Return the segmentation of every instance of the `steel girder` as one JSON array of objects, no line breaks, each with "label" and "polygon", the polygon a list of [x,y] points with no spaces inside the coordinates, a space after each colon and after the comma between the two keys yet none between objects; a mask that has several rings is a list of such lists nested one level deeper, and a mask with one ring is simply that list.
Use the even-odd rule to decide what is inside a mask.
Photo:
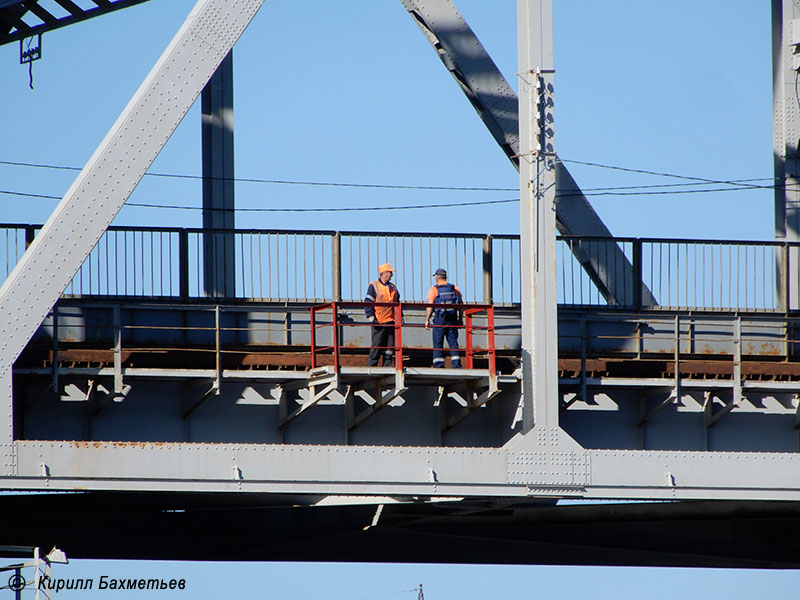
[{"label": "steel girder", "polygon": [[[336,498],[281,496],[268,498],[260,494],[137,493],[133,494],[90,492],[77,494],[8,495],[0,498],[0,512],[16,516],[4,523],[5,538],[29,545],[50,548],[57,542],[73,558],[148,560],[382,562],[493,564],[567,564],[693,567],[799,568],[800,564],[800,503],[730,501],[560,505],[545,502],[486,499],[424,503],[418,501],[398,502],[394,499]],[[195,590],[203,580],[192,580]]]},{"label": "steel girder", "polygon": [[[40,4],[39,0],[0,0],[0,45],[2,45],[56,29],[148,1],[149,0],[92,0],[95,6],[88,8],[82,8],[70,0],[55,0],[58,5],[69,14],[59,17],[53,14]],[[33,15],[34,19],[24,19],[29,15]]]},{"label": "steel girder", "polygon": [[[517,96],[451,0],[400,0],[471,103],[501,148],[516,168],[520,167],[519,112]],[[556,224],[562,235],[612,237],[611,233],[594,210],[564,165],[555,160],[555,175],[558,191],[556,199]],[[633,268],[629,259],[614,245],[604,257],[591,256],[577,243],[571,249],[588,275],[609,303],[616,304],[624,297],[626,281],[632,281]],[[645,306],[655,305],[656,301],[647,287],[642,285],[642,301]],[[547,32],[552,41],[552,24]]]},{"label": "steel girder", "polygon": [[[713,500],[720,499],[800,501],[800,456],[794,453],[774,452],[643,451],[635,450],[552,450],[554,446],[528,449],[464,447],[358,446],[302,444],[269,444],[35,441],[15,441],[0,473],[4,490],[60,490],[224,493],[241,492],[280,494],[450,497],[503,497],[525,499]],[[540,428],[541,437],[547,441],[560,434],[557,429]]]}]

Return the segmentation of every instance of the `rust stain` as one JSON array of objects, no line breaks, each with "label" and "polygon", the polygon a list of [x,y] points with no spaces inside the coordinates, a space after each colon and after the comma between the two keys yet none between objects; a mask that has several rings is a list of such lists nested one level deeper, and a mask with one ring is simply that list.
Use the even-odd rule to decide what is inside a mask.
[{"label": "rust stain", "polygon": [[133,441],[129,442],[113,441],[74,441],[70,443],[77,449],[102,449],[106,448],[123,449],[148,449],[168,447],[180,442],[149,442]]}]

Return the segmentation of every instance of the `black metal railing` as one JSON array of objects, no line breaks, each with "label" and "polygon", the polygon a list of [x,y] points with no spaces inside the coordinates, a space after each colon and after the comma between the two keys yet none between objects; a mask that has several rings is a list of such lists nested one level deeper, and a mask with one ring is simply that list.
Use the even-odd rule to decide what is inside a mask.
[{"label": "black metal railing", "polygon": [[[404,301],[425,301],[435,268],[444,267],[461,290],[466,302],[513,306],[521,301],[519,235],[502,235],[268,230],[223,231],[179,228],[112,227],[107,230],[64,292],[65,296],[102,296],[191,299],[207,298],[294,302],[360,301],[379,264],[390,262],[396,269],[395,280]],[[654,308],[712,310],[777,311],[795,308],[800,300],[800,243],[562,236],[557,241],[557,292],[559,304],[632,309]],[[39,225],[0,225],[0,262],[7,277],[37,233]],[[581,266],[588,261],[594,266],[587,271]],[[211,248],[216,260],[206,259]]]}]

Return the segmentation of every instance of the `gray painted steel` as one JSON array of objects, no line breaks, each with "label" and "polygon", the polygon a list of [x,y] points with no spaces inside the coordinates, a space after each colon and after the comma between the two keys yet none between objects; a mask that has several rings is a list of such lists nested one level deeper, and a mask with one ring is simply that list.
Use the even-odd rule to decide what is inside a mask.
[{"label": "gray painted steel", "polygon": [[[91,251],[223,59],[262,4],[262,0],[237,0],[230,2],[215,0],[200,0],[181,28],[26,252],[0,289],[0,312],[8,317],[0,325],[0,372],[7,373],[14,361]],[[5,386],[1,392],[4,405],[11,394],[10,386]]]},{"label": "gray painted steel", "polygon": [[234,151],[233,54],[231,50],[203,89],[201,98],[203,171],[203,229],[216,231],[203,234],[204,295],[208,297],[234,297],[236,266],[234,239],[235,219]]},{"label": "gray painted steel", "polygon": [[[703,314],[575,309],[556,313],[555,210],[557,172],[552,137],[552,0],[520,0],[521,154],[522,324],[510,310],[502,316],[503,349],[522,347],[523,376],[508,369],[496,379],[486,370],[436,370],[410,364],[402,370],[351,366],[310,370],[245,368],[231,359],[256,351],[305,352],[308,321],[294,318],[309,306],[128,305],[107,301],[103,307],[66,302],[28,345],[29,340],[171,132],[146,129],[138,120],[164,110],[173,129],[261,3],[201,1],[184,27],[0,292],[0,309],[10,317],[0,329],[1,426],[0,487],[15,490],[81,491],[81,502],[114,490],[127,502],[134,492],[181,494],[181,499],[219,493],[212,504],[256,493],[261,501],[285,507],[322,502],[384,504],[390,499],[418,503],[428,512],[441,497],[466,506],[492,498],[486,509],[555,499],[744,500],[800,500],[800,383],[791,371],[785,382],[744,378],[749,357],[779,357],[789,364],[798,352],[790,314]],[[159,86],[173,84],[158,71],[167,67],[191,71],[185,87],[168,107],[157,104]],[[689,368],[706,350],[731,368],[718,380],[693,376]],[[101,339],[113,360],[85,358],[89,364],[65,364],[69,350],[85,350]],[[47,349],[42,365],[17,365],[13,398],[11,365],[27,344],[28,353]],[[618,356],[652,373],[610,373]],[[558,350],[581,364],[558,380]],[[528,541],[542,528],[503,521]],[[609,362],[600,377],[587,366],[590,359]],[[205,39],[219,35],[226,40],[217,48],[207,49]],[[155,353],[157,341],[165,361],[143,366]],[[359,332],[344,338],[349,350],[361,343]],[[130,176],[105,166],[130,162]],[[446,532],[457,532],[456,515],[448,514]],[[723,556],[723,549],[704,548],[702,556]],[[784,565],[779,556],[772,555],[759,564]],[[206,54],[199,67],[192,52],[199,47]],[[215,7],[235,12],[206,17]],[[403,339],[422,344],[423,335],[412,334]],[[296,542],[297,530],[287,526],[287,537]],[[132,155],[132,146],[145,148],[145,155]],[[123,354],[142,352],[133,362]]]},{"label": "gray painted steel", "polygon": [[[356,444],[393,443],[428,445],[500,447],[519,431],[517,378],[509,373],[518,364],[521,335],[519,309],[499,309],[496,316],[497,346],[502,354],[501,394],[450,427],[443,427],[465,407],[472,371],[430,370],[430,336],[421,326],[422,309],[409,309],[403,335],[408,363],[402,400],[353,430],[346,425],[349,406],[363,411],[373,400],[364,395],[346,400],[346,387],[352,385],[374,398],[374,384],[381,378],[395,379],[392,368],[343,367],[336,389],[284,428],[278,426],[282,401],[288,413],[307,404],[308,370],[262,370],[257,362],[240,364],[240,356],[306,352],[309,342],[307,307],[252,304],[219,307],[207,306],[155,303],[150,306],[94,300],[68,300],[58,305],[58,327],[49,316],[27,350],[35,353],[16,366],[17,388],[17,439],[202,442],[232,442]],[[557,399],[561,427],[584,447],[653,450],[797,452],[800,429],[796,428],[800,386],[793,365],[800,346],[796,339],[797,321],[778,315],[752,313],[748,315],[637,313],[560,308],[558,354],[574,362],[560,375]],[[355,312],[342,337],[347,353],[369,345],[357,322],[364,318]],[[122,382],[131,388],[123,401],[111,404],[110,391],[117,389],[115,364],[119,354]],[[100,349],[99,364],[75,363],[69,349]],[[744,369],[750,365],[773,365],[779,377],[763,380]],[[219,379],[223,389],[219,399],[205,399],[187,415]],[[439,385],[456,394],[442,407]],[[477,392],[486,385],[487,372],[478,370]],[[47,353],[56,351],[62,359],[55,371]],[[217,375],[216,356],[222,357],[222,370]],[[713,370],[695,370],[709,361]],[[60,394],[48,391],[55,384]]]},{"label": "gray painted steel", "polygon": [[454,78],[506,155],[516,164],[519,152],[519,121],[517,97],[484,48],[451,0],[400,0],[436,52],[442,62]]},{"label": "gray painted steel", "polygon": [[3,481],[5,489],[242,492],[337,495],[552,498],[619,499],[761,499],[798,501],[800,492],[800,455],[784,453],[651,452],[615,450],[558,451],[547,449],[535,451],[462,447],[352,446],[240,444],[195,444],[100,442],[21,442],[15,442],[15,474]]},{"label": "gray painted steel", "polygon": [[[451,0],[401,0],[404,5],[443,63],[474,107],[496,141],[515,167],[520,169],[520,157],[525,152],[520,149],[519,124],[520,120],[519,103],[517,96]],[[563,164],[557,161],[556,176],[558,192],[556,200],[557,225],[561,234],[606,237],[612,237],[610,230],[606,227]],[[624,304],[624,281],[630,279],[633,268],[628,258],[617,248],[609,248],[609,252],[601,257],[591,255],[578,246],[571,248],[584,269],[610,303]],[[642,300],[648,307],[657,303],[647,287],[642,285]],[[546,34],[552,43],[552,31]]]},{"label": "gray painted steel", "polygon": [[522,310],[522,383],[524,431],[528,432],[535,428],[552,428],[558,425],[557,406],[550,400],[557,395],[557,345],[555,223],[555,206],[556,198],[553,87],[552,0],[522,0],[518,3],[520,154],[520,235]]},{"label": "gray painted steel", "polygon": [[[775,180],[775,239],[781,241],[800,241],[800,146],[800,108],[797,101],[797,82],[800,60],[797,53],[800,46],[800,4],[795,0],[772,0],[773,88],[773,121]],[[782,300],[787,308],[796,309],[800,306],[800,297],[797,274],[800,270],[800,252],[793,248],[788,254],[776,262],[780,281],[786,281],[786,288]]]}]

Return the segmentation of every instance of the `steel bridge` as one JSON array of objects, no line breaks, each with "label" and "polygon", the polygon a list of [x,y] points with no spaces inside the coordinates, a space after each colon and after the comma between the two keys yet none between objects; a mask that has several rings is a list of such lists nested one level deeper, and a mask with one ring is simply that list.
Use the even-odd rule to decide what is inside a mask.
[{"label": "steel bridge", "polygon": [[[233,227],[232,138],[224,116],[231,103],[230,50],[261,4],[260,0],[201,0],[46,224],[4,224],[0,229],[0,256],[7,277],[0,291],[1,486],[23,494],[0,496],[2,509],[19,517],[4,530],[16,545],[57,545],[73,557],[216,559],[449,561],[453,562],[798,567],[800,520],[800,300],[796,126],[800,112],[794,96],[795,0],[774,0],[777,174],[787,184],[776,189],[776,242],[613,238],[554,152],[551,1],[519,0],[520,100],[515,95],[450,0],[401,0],[521,176],[521,235],[244,230]],[[203,94],[205,227],[198,229],[108,227],[194,99]],[[430,274],[441,265],[464,291],[467,320],[461,337],[468,368],[430,369],[430,333],[422,326]],[[369,328],[359,304],[378,263],[395,263],[405,322],[396,324],[398,360],[393,366],[366,367]],[[72,16],[58,20],[35,1],[0,1],[2,44],[136,2],[96,2],[92,12],[58,0]]]}]

